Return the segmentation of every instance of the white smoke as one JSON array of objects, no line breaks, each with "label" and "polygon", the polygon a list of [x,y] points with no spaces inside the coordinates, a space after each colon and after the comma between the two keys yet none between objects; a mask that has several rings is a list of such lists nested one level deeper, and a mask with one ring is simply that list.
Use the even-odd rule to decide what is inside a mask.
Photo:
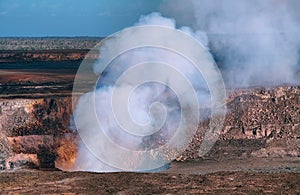
[{"label": "white smoke", "polygon": [[[156,25],[176,29],[175,18],[180,27],[178,29],[192,36],[200,42],[206,49],[211,51],[224,76],[226,83],[229,87],[246,87],[256,85],[275,85],[287,83],[291,84],[299,83],[299,79],[295,73],[299,68],[300,24],[300,2],[296,0],[198,0],[165,0],[160,8],[163,14],[174,19],[162,17],[158,12],[146,16],[142,16],[135,26],[146,25]],[[127,104],[131,119],[134,123],[142,125],[150,122],[155,128],[162,120],[166,119],[166,123],[162,127],[163,131],[152,136],[142,137],[133,135],[123,131],[115,120],[110,103],[106,101],[111,99],[114,86],[120,76],[134,65],[147,61],[162,61],[171,65],[189,79],[197,93],[199,104],[207,108],[211,104],[209,91],[204,80],[191,63],[181,56],[162,48],[138,48],[124,53],[114,60],[105,70],[100,80],[97,84],[95,95],[97,116],[101,121],[101,125],[107,136],[120,146],[132,150],[147,150],[156,146],[158,140],[164,143],[171,137],[178,124],[180,106],[175,94],[167,87],[159,83],[151,83],[138,86],[134,86],[134,81],[129,78],[120,86],[115,89],[121,94],[126,94],[134,90]],[[121,170],[104,163],[103,159],[98,159],[85,147],[84,143],[80,143],[76,164],[73,170],[80,170],[102,172]],[[80,118],[80,122],[76,124],[78,128],[82,128],[87,131],[95,127],[97,122],[89,114],[90,110],[88,106],[92,93],[81,96],[73,117]],[[137,73],[133,78],[139,78],[146,74],[155,75],[161,74],[161,70],[150,66],[142,72]],[[108,55],[109,49],[105,44],[99,49],[102,56]],[[101,71],[101,58],[94,68],[94,72],[98,75]],[[163,109],[155,109],[154,102],[159,102]],[[185,47],[185,43],[181,40],[173,40]],[[99,137],[97,141],[100,147],[103,138]],[[149,114],[149,109],[152,105],[152,110],[154,114]],[[119,154],[111,150],[111,156]],[[171,76],[167,82],[173,83]],[[136,159],[124,159],[124,163],[131,160]],[[120,46],[127,42],[120,42]],[[146,36],[159,36],[155,34]],[[119,102],[123,101],[121,96]]]},{"label": "white smoke", "polygon": [[222,69],[226,84],[230,87],[246,87],[256,85],[262,86],[299,83],[300,81],[295,72],[300,69],[299,63],[300,33],[300,2],[297,0],[198,0],[165,0],[161,6],[161,10],[166,16],[175,18],[180,25],[189,25],[194,29],[203,31],[207,33],[210,44],[209,46],[219,67]]},{"label": "white smoke", "polygon": [[[181,107],[175,93],[171,89],[160,83],[149,83],[138,86],[135,86],[134,80],[145,75],[153,75],[166,74],[155,66],[149,66],[142,72],[138,72],[130,79],[128,77],[122,85],[115,84],[125,71],[134,66],[146,62],[163,62],[171,66],[188,78],[197,93],[198,100],[197,105],[188,105],[188,107],[198,109],[200,104],[204,107],[210,107],[210,95],[206,84],[200,73],[187,59],[175,53],[164,48],[150,48],[145,47],[131,50],[122,54],[112,61],[104,71],[99,81],[96,86],[95,98],[96,108],[96,113],[103,130],[108,137],[120,146],[135,151],[152,149],[166,143],[173,135],[179,124],[181,111]],[[132,121],[137,124],[144,125],[151,123],[154,129],[160,129],[159,132],[150,132],[152,135],[143,137],[130,134],[120,127],[120,123],[117,122],[111,107],[111,101],[114,89],[118,94],[125,94],[133,92],[128,101],[128,108]],[[86,148],[85,144],[81,142],[79,146],[78,154],[74,170],[80,170],[102,172],[120,171],[119,169],[106,164],[104,159],[98,159]],[[80,98],[74,114],[77,128],[87,131],[97,126],[98,121],[94,120],[90,115],[89,101],[92,97],[92,93],[87,93]],[[163,17],[158,13],[153,13],[146,16],[142,16],[139,21],[135,26],[146,25],[153,25],[165,27],[176,30],[175,20]],[[207,48],[208,40],[205,33],[201,31],[194,31],[188,27],[180,27],[181,31],[195,38]],[[174,76],[170,74],[166,79],[165,83],[176,83],[183,93],[186,91],[184,83],[179,83]],[[112,49],[104,44],[100,49],[101,56],[106,56]],[[102,63],[101,59],[94,66],[94,72],[97,74],[101,73]],[[178,145],[183,144],[187,142],[184,134]],[[97,143],[100,148],[104,138],[99,137]],[[126,122],[125,113],[117,120]],[[114,102],[124,102],[121,96]],[[159,35],[145,35],[145,37],[150,36],[155,36],[164,41]],[[128,129],[134,128],[128,120]],[[119,105],[125,107],[123,112],[127,112],[127,105]],[[120,155],[112,150],[110,155]],[[209,113],[203,115],[202,117],[208,117]],[[128,163],[125,158],[123,163]],[[182,40],[174,40],[180,43]],[[183,47],[185,42],[181,42]],[[189,100],[184,101],[188,104]],[[121,42],[118,44],[127,44]],[[188,129],[188,123],[185,128]],[[137,41],[135,40],[126,40],[129,41]],[[151,108],[151,113],[148,112]],[[130,159],[131,161],[136,159]]]}]

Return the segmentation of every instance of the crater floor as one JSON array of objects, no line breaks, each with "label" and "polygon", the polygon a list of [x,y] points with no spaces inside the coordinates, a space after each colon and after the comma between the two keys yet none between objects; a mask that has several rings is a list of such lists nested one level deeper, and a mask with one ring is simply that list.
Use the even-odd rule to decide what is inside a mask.
[{"label": "crater floor", "polygon": [[[184,194],[195,193],[252,193],[280,193],[295,194],[300,193],[299,120],[299,87],[294,88],[278,88],[272,91],[257,90],[253,92],[236,92],[228,102],[232,112],[228,114],[221,138],[216,144],[207,159],[198,159],[195,152],[199,144],[195,138],[192,145],[179,160],[186,160],[182,162],[172,162],[169,170],[162,173],[106,173],[66,172],[55,169],[45,169],[41,168],[31,169],[17,169],[0,171],[0,185],[1,193],[38,194],[60,194],[64,193],[77,194],[155,194],[178,193]],[[61,138],[64,134],[65,128],[70,124],[58,123],[56,119],[69,118],[70,103],[69,99],[64,100],[60,97],[71,97],[72,83],[80,61],[65,62],[31,62],[27,64],[11,63],[2,63],[0,69],[0,99],[3,105],[0,113],[3,119],[1,126],[6,126],[1,131],[6,137],[11,138],[2,143],[4,147],[10,144],[9,140],[13,143],[11,151],[7,151],[7,156],[13,153],[23,154],[30,153],[39,154],[39,147],[42,143],[47,145],[51,142],[54,148],[58,148],[57,144],[61,146]],[[44,100],[38,106],[32,107],[29,99],[40,99]],[[36,108],[41,111],[30,115],[30,108]],[[23,129],[27,122],[33,121],[30,125],[31,129]],[[256,122],[264,116],[266,124]],[[13,114],[4,117],[6,110]],[[20,101],[19,107],[12,100]],[[28,113],[28,118],[24,118],[24,113]],[[51,97],[55,97],[55,101],[51,101]],[[34,140],[32,145],[28,140]],[[269,121],[275,122],[270,126]],[[62,109],[64,105],[67,109]],[[278,110],[282,112],[274,112]]]},{"label": "crater floor", "polygon": [[[240,161],[210,162],[212,161],[176,163],[171,164],[171,168],[164,173],[128,173],[124,172],[118,173],[100,173],[78,172],[64,172],[56,170],[20,170],[0,172],[0,188],[4,194],[8,193],[25,194],[179,194],[205,193],[220,194],[239,194],[243,193],[248,194],[260,194],[264,193],[275,194],[296,194],[300,193],[300,174],[299,159],[287,160],[282,159],[277,162],[273,161],[269,168],[266,164],[268,160],[258,161]],[[293,166],[297,171],[292,173],[290,170]],[[212,171],[211,173],[199,174]]]}]

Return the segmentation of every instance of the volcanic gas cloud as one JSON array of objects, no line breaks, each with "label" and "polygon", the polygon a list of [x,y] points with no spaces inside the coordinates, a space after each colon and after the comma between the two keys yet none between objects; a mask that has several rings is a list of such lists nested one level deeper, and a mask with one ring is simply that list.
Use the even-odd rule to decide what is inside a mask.
[{"label": "volcanic gas cloud", "polygon": [[[296,9],[299,2],[295,0],[287,1],[268,0],[264,1],[249,1],[231,0],[227,1],[209,0],[192,0],[186,1],[174,0],[165,0],[161,6],[161,12],[170,18],[163,17],[161,13],[154,13],[141,17],[139,21],[135,26],[148,25],[155,25],[182,31],[193,37],[203,45],[207,51],[210,51],[222,73],[226,86],[230,88],[260,85],[264,86],[277,85],[284,83],[294,84],[299,81],[294,72],[299,68],[300,22],[300,15]],[[125,85],[115,85],[123,73],[135,66],[144,62],[154,62],[161,61],[172,66],[187,78],[195,90],[198,104],[202,108],[211,108],[211,98],[209,89],[200,72],[196,70],[192,63],[175,52],[162,48],[145,47],[133,49],[118,56],[107,66],[103,73],[101,69],[101,57],[94,67],[95,74],[102,73],[100,78],[95,85],[95,97],[89,92],[80,98],[74,114],[78,128],[87,132],[96,126],[99,121],[93,120],[88,105],[91,97],[95,99],[96,114],[100,120],[102,129],[109,138],[123,148],[135,151],[143,151],[158,147],[168,142],[176,129],[181,116],[182,107],[200,108],[193,104],[181,105],[176,93],[170,87],[158,82],[145,83],[138,86],[132,86],[132,80],[127,78]],[[112,111],[111,99],[114,89],[119,91],[119,94],[127,94],[132,92],[127,104],[124,109],[130,113],[129,129],[132,123],[143,125],[152,125],[154,131],[145,136],[134,135],[124,131],[122,124],[118,123],[115,115]],[[74,170],[85,170],[101,172],[114,171],[119,171],[122,166],[118,167],[110,165],[107,160],[97,157],[86,147],[84,142],[80,142],[77,159]],[[134,75],[133,80],[146,75],[160,75],[162,70],[153,65]],[[104,43],[100,50],[101,56],[107,55],[112,49]],[[162,42],[166,41],[166,37],[162,37],[158,34],[145,34],[145,39],[149,36],[154,36]],[[121,155],[118,150],[106,149],[112,157]],[[138,159],[125,159],[119,164],[130,163]],[[172,40],[180,43],[183,47],[187,47],[183,40]],[[210,112],[202,113],[201,117],[206,118],[210,116]],[[97,142],[101,147],[103,137],[97,137]],[[172,82],[171,72],[165,82]],[[120,42],[120,47],[127,42]],[[179,29],[176,25],[175,18],[178,22]],[[112,36],[108,41],[114,41]],[[120,121],[125,121],[129,118],[124,118]],[[183,140],[190,141],[183,136]],[[188,124],[185,129],[189,131]],[[158,128],[158,133],[154,130]]]}]

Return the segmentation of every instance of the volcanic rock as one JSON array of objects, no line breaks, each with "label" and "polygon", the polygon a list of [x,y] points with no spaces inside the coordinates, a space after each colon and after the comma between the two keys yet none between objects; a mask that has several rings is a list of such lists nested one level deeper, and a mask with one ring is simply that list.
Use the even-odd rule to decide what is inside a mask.
[{"label": "volcanic rock", "polygon": [[[199,156],[199,148],[209,124],[209,120],[205,120],[200,123],[197,133],[183,154],[176,159],[180,161],[202,158],[218,159],[260,157],[282,157],[287,156],[300,157],[300,86],[280,86],[282,87],[264,88],[257,88],[228,91],[227,110],[224,126],[217,141],[210,152],[204,156]],[[10,168],[14,168],[25,165],[34,165],[37,167],[58,167],[64,170],[71,170],[75,162],[77,152],[78,134],[71,128],[72,104],[71,97],[67,96],[52,96],[54,97],[11,99],[0,99],[0,164],[2,169]]]}]

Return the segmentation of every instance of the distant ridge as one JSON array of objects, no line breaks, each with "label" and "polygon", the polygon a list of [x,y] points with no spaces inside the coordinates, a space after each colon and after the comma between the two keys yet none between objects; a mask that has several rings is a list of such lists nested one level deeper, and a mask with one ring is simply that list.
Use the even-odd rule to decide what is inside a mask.
[{"label": "distant ridge", "polygon": [[82,37],[76,36],[74,37],[0,37],[0,50],[20,50],[24,51],[45,50],[51,50],[80,49],[90,49],[92,48],[104,38],[102,37],[88,37],[86,36]]}]

